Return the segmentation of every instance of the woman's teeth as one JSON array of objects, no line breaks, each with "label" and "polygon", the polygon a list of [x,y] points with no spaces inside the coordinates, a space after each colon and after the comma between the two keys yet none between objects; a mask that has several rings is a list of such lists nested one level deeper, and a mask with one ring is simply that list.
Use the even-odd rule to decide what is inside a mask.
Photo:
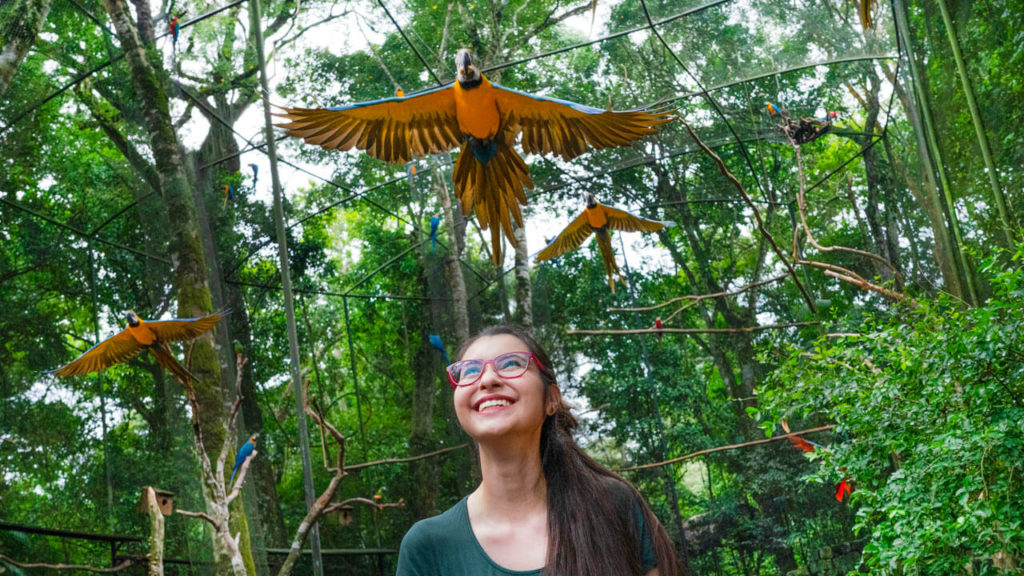
[{"label": "woman's teeth", "polygon": [[478,408],[478,412],[483,412],[491,408],[509,406],[511,403],[507,400],[489,400],[480,404]]}]

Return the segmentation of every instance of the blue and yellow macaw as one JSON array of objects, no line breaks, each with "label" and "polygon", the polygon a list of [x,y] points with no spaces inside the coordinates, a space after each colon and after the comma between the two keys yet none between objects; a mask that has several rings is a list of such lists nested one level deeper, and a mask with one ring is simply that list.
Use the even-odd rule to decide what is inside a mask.
[{"label": "blue and yellow macaw", "polygon": [[405,98],[392,98],[323,109],[284,108],[282,116],[290,121],[280,125],[287,133],[326,149],[348,150],[354,147],[386,162],[405,163],[413,158],[462,147],[453,172],[456,193],[461,200],[464,213],[475,211],[482,229],[491,229],[492,259],[497,266],[502,262],[501,241],[502,232],[514,247],[512,221],[523,227],[520,205],[527,204],[524,188],[533,188],[528,167],[512,146],[518,138],[525,154],[554,154],[568,161],[592,148],[598,149],[626,145],[654,132],[654,127],[672,121],[672,112],[635,110],[619,112],[511,90],[490,82],[481,72],[469,50],[462,49],[456,54],[457,78],[452,84]]},{"label": "blue and yellow macaw", "polygon": [[602,205],[598,202],[592,193],[586,193],[586,209],[577,217],[550,243],[537,254],[536,261],[542,261],[554,258],[579,247],[593,232],[596,236],[611,290],[614,295],[614,275],[618,275],[621,281],[625,282],[616,263],[611,242],[611,230],[635,232],[654,232],[666,227],[675,226],[674,222],[666,221],[658,221],[641,218],[619,209]]},{"label": "blue and yellow macaw", "polygon": [[224,200],[221,208],[226,207],[226,204],[234,199],[234,192],[233,185],[227,184],[224,187]]},{"label": "blue and yellow macaw", "polygon": [[253,187],[255,188],[256,185],[258,180],[258,165],[254,163],[250,163],[248,166],[250,167],[253,173]]},{"label": "blue and yellow macaw", "polygon": [[437,231],[439,227],[440,223],[440,212],[437,212],[431,217],[430,222],[430,236],[432,247],[432,254],[436,254],[436,249]]},{"label": "blue and yellow macaw", "polygon": [[444,345],[442,340],[440,336],[433,334],[428,335],[430,344],[436,349],[442,353],[444,361],[446,367],[451,364]]},{"label": "blue and yellow macaw", "polygon": [[770,102],[765,102],[769,116],[781,115],[782,114],[778,108],[774,104]]},{"label": "blue and yellow macaw", "polygon": [[194,339],[213,328],[227,312],[196,318],[146,322],[139,318],[134,311],[126,311],[128,327],[117,334],[99,343],[65,366],[52,371],[56,376],[63,377],[85,374],[106,369],[115,364],[126,361],[136,356],[144,349],[148,349],[158,363],[174,375],[178,380],[187,385],[190,380],[195,379],[174,357],[165,345],[166,342],[188,340]]},{"label": "blue and yellow macaw", "polygon": [[244,443],[237,454],[231,478],[226,486],[226,490],[229,492],[239,469],[242,465],[253,453],[255,449],[255,443],[259,436],[259,433],[254,433],[249,438],[246,443]]}]

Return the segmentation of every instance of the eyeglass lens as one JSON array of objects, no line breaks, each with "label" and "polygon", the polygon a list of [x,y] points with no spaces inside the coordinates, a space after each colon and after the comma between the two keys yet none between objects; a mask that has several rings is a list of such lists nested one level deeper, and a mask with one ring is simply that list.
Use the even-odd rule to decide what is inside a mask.
[{"label": "eyeglass lens", "polygon": [[514,378],[522,376],[529,367],[530,355],[526,353],[514,352],[501,355],[488,362],[480,360],[467,360],[458,362],[452,366],[451,373],[452,378],[460,386],[465,386],[475,383],[482,375],[487,363],[492,363],[498,375],[507,378]]}]

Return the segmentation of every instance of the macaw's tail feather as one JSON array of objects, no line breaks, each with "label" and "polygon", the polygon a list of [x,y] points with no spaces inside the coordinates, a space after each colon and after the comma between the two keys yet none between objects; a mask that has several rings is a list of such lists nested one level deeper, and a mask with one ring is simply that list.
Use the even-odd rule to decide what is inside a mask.
[{"label": "macaw's tail feather", "polygon": [[238,470],[237,466],[233,471],[231,478],[228,483],[225,487],[226,491],[230,492],[231,487],[233,484],[233,482]]},{"label": "macaw's tail feather", "polygon": [[[463,212],[467,214],[474,210],[482,229],[491,229],[492,251],[492,261],[499,266],[502,260],[501,236],[502,232],[512,245],[516,244],[512,228],[512,221],[522,228],[523,222],[520,206],[527,203],[524,187],[533,188],[527,165],[511,146],[501,141],[484,144],[471,139],[464,145],[456,163],[453,176],[456,192],[461,201]],[[493,154],[487,162],[481,162],[474,147],[486,146],[489,152],[493,148]]]},{"label": "macaw's tail feather", "polygon": [[608,276],[611,291],[614,295],[615,290],[614,283],[614,278],[617,274],[621,279],[621,274],[616,263],[611,241],[611,233],[607,230],[602,229],[597,231],[596,235],[598,246],[600,250],[606,273]]},{"label": "macaw's tail feather", "polygon": [[161,342],[157,342],[148,348],[159,364],[174,375],[182,384],[187,386],[191,380],[199,380],[176,360],[167,348]]}]

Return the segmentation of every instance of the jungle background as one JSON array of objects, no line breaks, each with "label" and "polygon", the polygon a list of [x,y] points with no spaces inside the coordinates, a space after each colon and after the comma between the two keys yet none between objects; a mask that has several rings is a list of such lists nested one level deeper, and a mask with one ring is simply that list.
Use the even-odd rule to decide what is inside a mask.
[{"label": "jungle background", "polygon": [[[632,147],[589,153],[571,163],[529,157],[534,183],[520,244],[497,270],[472,217],[465,219],[451,189],[451,154],[393,167],[358,153],[326,152],[277,133],[301,379],[309,384],[311,401],[344,437],[346,466],[444,452],[417,460],[351,467],[335,495],[403,507],[355,506],[349,524],[335,513],[319,522],[326,574],[393,574],[396,547],[412,522],[447,509],[476,485],[473,454],[453,417],[443,361],[427,337],[440,334],[450,355],[471,332],[497,322],[531,325],[552,354],[562,385],[581,413],[583,446],[641,488],[695,574],[1019,574],[1024,556],[1024,318],[1020,207],[1024,201],[1024,4],[1019,0],[768,1],[764,0],[573,2],[546,0],[265,1],[10,0],[0,3],[0,508],[0,572],[34,574],[27,562],[112,566],[110,543],[29,532],[25,527],[144,538],[149,524],[137,506],[146,485],[175,492],[175,507],[196,511],[206,508],[185,394],[148,355],[98,374],[59,381],[45,374],[121,328],[125,309],[148,319],[195,316],[231,307],[214,340],[174,351],[190,355],[210,447],[223,439],[221,421],[241,382],[239,444],[253,432],[262,434],[231,522],[250,573],[274,574],[305,512],[299,426],[307,426],[316,493],[331,481],[338,442],[296,413],[259,77],[262,46],[274,105],[330,106],[411,93],[451,80],[455,49],[473,48],[489,77],[509,87],[603,107],[672,106],[738,181],[734,184],[678,121]],[[650,236],[616,234],[613,242],[629,283],[611,293],[594,244],[540,265],[529,257],[581,210],[587,190],[604,203],[678,225]],[[165,520],[168,574],[228,574],[205,522],[174,513]],[[824,117],[839,111],[830,133],[798,146],[777,128],[781,118]],[[785,438],[632,470],[697,452],[832,425],[805,438],[821,446],[806,454]],[[429,241],[429,218],[443,215],[436,248]],[[145,554],[144,544],[128,540],[118,554]],[[655,319],[684,332],[653,332]],[[248,362],[235,374],[235,343]],[[175,16],[182,26],[175,42],[167,25]],[[838,502],[837,487],[845,480],[853,491]],[[314,573],[307,555],[295,571]]]}]

